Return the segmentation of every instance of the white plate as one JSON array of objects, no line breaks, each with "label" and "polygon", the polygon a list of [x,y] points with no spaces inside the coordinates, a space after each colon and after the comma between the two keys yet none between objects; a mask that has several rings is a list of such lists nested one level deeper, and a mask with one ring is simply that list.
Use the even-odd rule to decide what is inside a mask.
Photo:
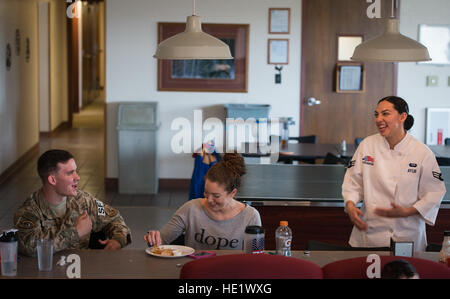
[{"label": "white plate", "polygon": [[195,252],[195,251],[193,248],[185,246],[177,245],[160,245],[159,248],[166,249],[177,250],[181,252],[181,254],[176,256],[163,256],[159,254],[156,254],[151,251],[153,248],[154,247],[148,248],[145,250],[147,254],[157,257],[166,258],[178,258],[186,256],[191,254]]}]

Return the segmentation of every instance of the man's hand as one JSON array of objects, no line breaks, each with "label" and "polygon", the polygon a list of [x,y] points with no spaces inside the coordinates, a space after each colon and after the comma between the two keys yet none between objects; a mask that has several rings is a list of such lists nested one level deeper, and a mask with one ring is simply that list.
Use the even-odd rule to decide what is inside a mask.
[{"label": "man's hand", "polygon": [[121,247],[120,243],[116,240],[111,239],[107,240],[102,240],[98,239],[99,243],[103,245],[106,245],[104,249],[105,250],[117,250],[121,249]]},{"label": "man's hand", "polygon": [[359,229],[364,231],[367,230],[367,224],[359,217],[364,215],[364,214],[360,209],[356,207],[354,203],[350,201],[348,201],[346,205],[346,210],[352,223]]},{"label": "man's hand", "polygon": [[90,233],[92,229],[92,222],[86,210],[85,210],[83,214],[76,219],[75,224],[76,229],[78,233],[79,238],[81,238],[89,234],[91,234]]},{"label": "man's hand", "polygon": [[379,208],[375,209],[374,213],[379,216],[392,218],[407,217],[416,214],[418,214],[418,211],[413,207],[405,208],[399,205],[394,204],[396,203],[391,203],[392,208]]}]

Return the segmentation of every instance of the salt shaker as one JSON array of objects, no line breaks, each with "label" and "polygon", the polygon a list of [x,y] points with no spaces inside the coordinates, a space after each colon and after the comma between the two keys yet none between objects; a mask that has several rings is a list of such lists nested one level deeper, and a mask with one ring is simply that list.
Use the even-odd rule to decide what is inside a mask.
[{"label": "salt shaker", "polygon": [[344,139],[341,143],[341,150],[342,152],[346,152],[347,147],[346,146],[346,142]]}]

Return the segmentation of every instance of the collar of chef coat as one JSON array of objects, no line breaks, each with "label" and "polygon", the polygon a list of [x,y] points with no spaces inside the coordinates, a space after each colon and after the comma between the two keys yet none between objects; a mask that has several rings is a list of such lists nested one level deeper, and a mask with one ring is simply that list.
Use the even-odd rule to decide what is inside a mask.
[{"label": "collar of chef coat", "polygon": [[[395,144],[394,148],[391,150],[402,153],[406,151],[407,150],[407,146],[409,142],[410,136],[407,131],[406,134],[404,138],[396,145]],[[389,151],[390,149],[391,151],[390,146],[386,138],[382,136],[385,146]]]}]

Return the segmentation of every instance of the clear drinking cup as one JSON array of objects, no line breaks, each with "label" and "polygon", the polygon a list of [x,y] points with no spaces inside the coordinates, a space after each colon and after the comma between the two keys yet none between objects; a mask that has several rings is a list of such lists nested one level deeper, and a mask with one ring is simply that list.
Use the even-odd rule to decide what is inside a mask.
[{"label": "clear drinking cup", "polygon": [[17,229],[10,229],[12,230],[5,231],[0,234],[0,249],[1,271],[2,275],[7,276],[13,276],[17,275],[17,262],[18,242]]},{"label": "clear drinking cup", "polygon": [[18,245],[17,241],[13,242],[1,242],[0,246],[1,266],[1,271],[2,275],[7,276],[13,276],[17,275],[17,253]]},{"label": "clear drinking cup", "polygon": [[39,271],[50,271],[52,270],[53,258],[53,248],[54,250],[53,240],[48,240],[42,239],[37,241],[37,245],[38,263]]}]

